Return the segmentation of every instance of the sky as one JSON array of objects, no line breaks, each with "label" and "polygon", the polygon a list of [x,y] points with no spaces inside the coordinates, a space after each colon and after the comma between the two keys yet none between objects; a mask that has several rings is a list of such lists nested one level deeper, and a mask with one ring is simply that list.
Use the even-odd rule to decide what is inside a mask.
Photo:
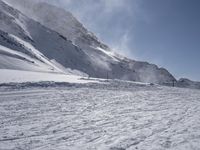
[{"label": "sky", "polygon": [[200,0],[47,0],[34,0],[37,1],[47,1],[72,12],[76,18],[82,22],[84,26],[95,34],[102,41],[108,45],[117,52],[135,60],[146,61],[156,64],[160,67],[163,67],[167,69],[177,78],[184,77],[200,81],[200,6]]}]

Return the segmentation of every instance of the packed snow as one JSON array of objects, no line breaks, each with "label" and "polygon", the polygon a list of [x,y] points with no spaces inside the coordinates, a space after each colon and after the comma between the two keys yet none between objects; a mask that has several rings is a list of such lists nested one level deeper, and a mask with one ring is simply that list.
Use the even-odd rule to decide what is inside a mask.
[{"label": "packed snow", "polygon": [[36,87],[30,84],[22,88],[20,83],[13,86],[0,85],[0,150],[30,149],[35,150],[87,150],[138,150],[196,150],[200,149],[200,91],[196,90],[163,87],[155,85],[143,84],[113,80],[97,83],[93,83],[58,86],[47,86],[43,87],[39,85]]}]

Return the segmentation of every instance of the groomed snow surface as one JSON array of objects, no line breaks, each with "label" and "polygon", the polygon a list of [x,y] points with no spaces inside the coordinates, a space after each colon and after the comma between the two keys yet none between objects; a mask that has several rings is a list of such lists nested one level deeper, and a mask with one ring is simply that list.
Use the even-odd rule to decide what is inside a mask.
[{"label": "groomed snow surface", "polygon": [[0,149],[3,150],[97,150],[176,150],[200,150],[200,91],[187,89],[164,87],[155,85],[143,84],[114,80],[112,81],[106,81],[99,83],[87,83],[81,84],[79,83],[59,86],[57,82],[53,86],[46,82],[43,87],[39,84],[30,83],[24,84],[20,83],[14,84],[0,84]]}]

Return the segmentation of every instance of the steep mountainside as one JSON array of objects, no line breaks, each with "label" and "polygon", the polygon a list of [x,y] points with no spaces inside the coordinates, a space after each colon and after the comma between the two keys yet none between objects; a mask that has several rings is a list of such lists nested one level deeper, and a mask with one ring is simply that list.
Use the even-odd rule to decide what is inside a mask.
[{"label": "steep mountainside", "polygon": [[33,19],[37,21],[51,29],[56,31],[63,35],[73,42],[74,44],[79,46],[80,47],[84,46],[100,47],[104,49],[110,49],[105,44],[101,43],[95,35],[87,30],[70,12],[64,10],[49,4],[45,3],[37,3],[31,0],[4,0],[11,3],[12,5],[14,2],[14,7],[15,7],[20,10],[28,16]]},{"label": "steep mountainside", "polygon": [[[171,83],[175,78],[165,69],[159,68],[155,65],[144,62],[135,61],[121,56],[115,53],[107,46],[99,41],[93,34],[89,32],[72,15],[72,14],[54,6],[44,3],[39,3],[29,6],[28,0],[21,3],[20,7],[24,7],[24,10],[18,7],[19,11],[0,0],[0,30],[2,30],[2,34],[6,34],[6,38],[10,38],[16,43],[23,46],[19,47],[14,47],[7,41],[0,40],[0,44],[5,47],[9,47],[12,51],[16,51],[28,55],[28,57],[33,57],[44,65],[48,66],[46,70],[43,71],[69,72],[69,70],[75,70],[76,73],[87,74],[92,77],[131,80],[136,81],[158,83]],[[43,68],[33,69],[28,67],[24,68],[19,65],[21,67],[11,67],[7,65],[1,65],[7,63],[0,60],[1,66],[5,69],[10,68],[28,70],[40,70]],[[19,12],[23,11],[28,17]],[[37,63],[33,63],[30,65],[34,65]]]}]

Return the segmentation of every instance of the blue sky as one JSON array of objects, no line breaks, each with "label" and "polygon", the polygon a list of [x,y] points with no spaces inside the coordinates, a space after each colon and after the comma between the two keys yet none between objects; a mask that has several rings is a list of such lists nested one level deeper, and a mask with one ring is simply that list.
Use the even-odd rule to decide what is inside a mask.
[{"label": "blue sky", "polygon": [[[146,61],[157,64],[158,66],[167,68],[170,72],[178,78],[185,77],[195,80],[200,80],[200,5],[200,0],[60,0],[59,3],[64,8],[71,11],[87,28],[93,32],[103,41],[120,53],[136,60]],[[57,0],[55,4],[59,4]]]}]

